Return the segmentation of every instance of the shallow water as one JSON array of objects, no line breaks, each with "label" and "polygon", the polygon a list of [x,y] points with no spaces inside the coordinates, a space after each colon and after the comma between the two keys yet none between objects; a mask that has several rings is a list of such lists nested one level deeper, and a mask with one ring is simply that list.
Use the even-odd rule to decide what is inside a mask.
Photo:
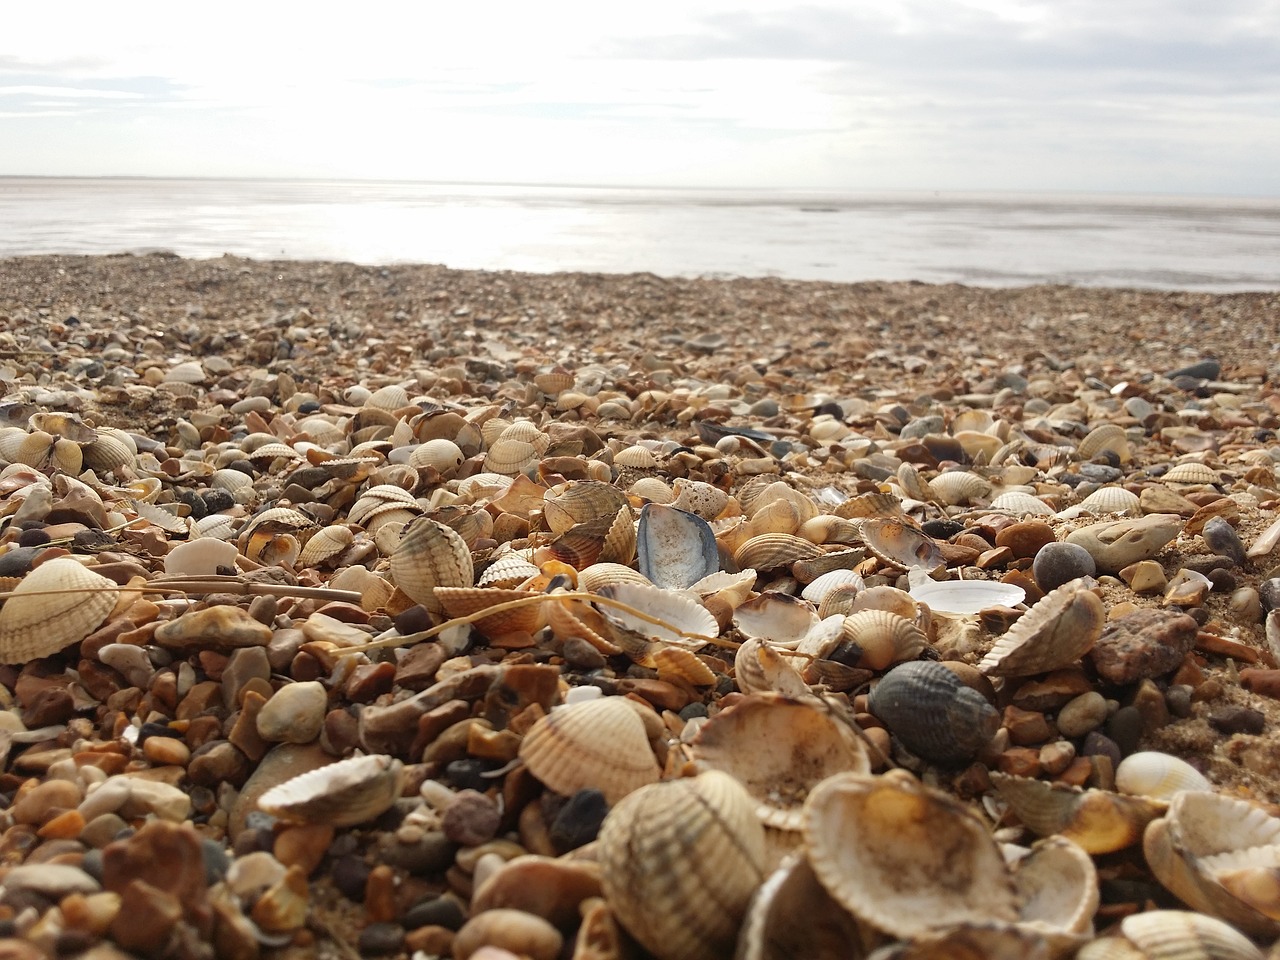
[{"label": "shallow water", "polygon": [[1042,283],[1215,291],[1280,289],[1280,199],[1121,197],[1015,194],[855,194],[439,184],[394,182],[0,178],[0,256],[52,253],[99,254],[167,250],[189,257],[215,257],[227,253],[256,258],[323,259],[365,263],[428,262],[466,269],[627,273],[646,271],[669,276],[770,276],[831,281],[904,280],[996,286]]}]

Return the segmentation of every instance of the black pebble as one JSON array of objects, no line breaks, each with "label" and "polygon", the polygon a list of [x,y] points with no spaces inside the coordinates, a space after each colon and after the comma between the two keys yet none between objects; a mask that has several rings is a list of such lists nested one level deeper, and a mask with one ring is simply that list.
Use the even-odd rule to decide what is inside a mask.
[{"label": "black pebble", "polygon": [[1243,733],[1257,735],[1263,733],[1265,726],[1265,715],[1260,711],[1245,707],[1232,705],[1223,707],[1212,712],[1208,718],[1210,725],[1222,733],[1229,734]]},{"label": "black pebble", "polygon": [[190,519],[195,520],[201,519],[208,514],[208,509],[202,496],[191,490],[184,489],[176,492],[175,498],[178,502],[186,504],[190,509]]},{"label": "black pebble", "polygon": [[235,500],[233,495],[227,491],[210,489],[200,495],[207,514],[220,512],[228,509],[235,505]]},{"label": "black pebble", "polygon": [[965,530],[964,525],[958,521],[934,519],[927,521],[922,525],[922,529],[925,534],[937,540],[949,540]]},{"label": "black pebble", "polygon": [[360,956],[382,956],[400,952],[404,946],[405,936],[404,928],[397,924],[380,922],[367,925],[359,934],[357,943]]},{"label": "black pebble", "polygon": [[446,767],[444,779],[447,784],[457,790],[472,789],[483,792],[490,785],[490,781],[484,779],[481,775],[490,769],[490,765],[479,760],[468,759],[450,762]]},{"label": "black pebble", "polygon": [[406,929],[415,929],[425,926],[439,926],[456,931],[464,925],[467,919],[465,912],[456,898],[449,896],[440,896],[421,901],[409,908],[402,919]]},{"label": "black pebble", "polygon": [[1113,768],[1119,764],[1121,757],[1120,747],[1109,737],[1095,730],[1086,735],[1081,750],[1081,756],[1106,756],[1111,760]]},{"label": "black pebble", "polygon": [[231,862],[222,844],[210,838],[206,838],[201,841],[201,851],[205,869],[206,883],[212,885],[222,880],[228,872]]},{"label": "black pebble", "polygon": [[584,789],[573,794],[563,806],[549,827],[549,837],[557,853],[561,855],[585,845],[595,840],[609,808],[601,791],[594,789]]},{"label": "black pebble", "polygon": [[1217,380],[1221,374],[1221,365],[1219,361],[1212,359],[1207,359],[1186,366],[1173,371],[1166,375],[1168,379],[1173,380],[1180,378],[1189,378],[1195,380]]},{"label": "black pebble", "polygon": [[338,857],[334,863],[330,874],[334,884],[343,895],[354,902],[363,902],[367,882],[371,869],[360,857],[353,855]]}]

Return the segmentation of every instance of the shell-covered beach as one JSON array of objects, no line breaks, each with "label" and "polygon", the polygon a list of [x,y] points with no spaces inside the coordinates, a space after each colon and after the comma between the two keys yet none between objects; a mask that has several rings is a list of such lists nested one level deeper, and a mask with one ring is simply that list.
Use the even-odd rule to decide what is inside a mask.
[{"label": "shell-covered beach", "polygon": [[1280,438],[1280,295],[664,278],[652,275],[536,274],[155,255],[0,260],[0,951],[5,957],[438,957],[553,960],[830,957],[1275,957],[1280,936]]}]

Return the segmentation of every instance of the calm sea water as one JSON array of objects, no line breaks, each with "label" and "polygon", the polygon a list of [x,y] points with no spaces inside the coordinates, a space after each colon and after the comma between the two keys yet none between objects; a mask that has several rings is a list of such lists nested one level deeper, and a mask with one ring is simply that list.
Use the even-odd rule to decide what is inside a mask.
[{"label": "calm sea water", "polygon": [[907,280],[992,285],[1043,283],[1220,291],[1280,289],[1280,200],[996,194],[869,194],[468,185],[397,182],[0,178],[0,256],[51,253],[96,254],[166,250],[197,259],[230,253],[253,258],[330,259],[372,264],[423,262],[476,270],[649,272],[670,276],[773,276],[834,281]]}]

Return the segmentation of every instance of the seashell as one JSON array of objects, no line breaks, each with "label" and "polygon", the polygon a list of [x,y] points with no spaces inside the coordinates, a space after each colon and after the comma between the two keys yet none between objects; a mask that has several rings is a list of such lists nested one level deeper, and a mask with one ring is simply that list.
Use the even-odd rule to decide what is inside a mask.
[{"label": "seashell", "polygon": [[1116,788],[1119,792],[1162,800],[1171,800],[1174,794],[1181,790],[1212,791],[1214,787],[1197,769],[1185,761],[1166,753],[1154,751],[1142,751],[1131,754],[1123,759],[1115,770]]},{"label": "seashell", "polygon": [[605,896],[621,925],[658,960],[721,960],[731,953],[749,902],[766,875],[765,831],[754,814],[754,804],[744,788],[731,777],[715,770],[696,776],[647,785],[627,797],[609,812],[600,831],[597,853]]},{"label": "seashell", "polygon": [[1072,664],[1092,648],[1106,624],[1106,612],[1101,600],[1089,587],[1089,579],[1081,578],[1069,582],[1051,591],[1029,609],[990,649],[978,667],[987,676],[1027,676],[1047,672]]},{"label": "seashell", "polygon": [[684,589],[720,569],[719,555],[714,534],[705,520],[693,513],[677,508],[651,503],[642,508],[636,536],[637,565],[641,574],[655,585],[669,589]]},{"label": "seashell", "polygon": [[116,605],[120,591],[115,583],[67,556],[46,561],[27,574],[0,607],[0,663],[21,664],[52,655],[84,639],[104,622]]},{"label": "seashell", "polygon": [[1174,795],[1164,816],[1150,823],[1142,840],[1148,866],[1160,883],[1191,908],[1216,917],[1254,937],[1275,938],[1280,931],[1280,920],[1274,899],[1269,903],[1251,903],[1248,882],[1233,890],[1217,872],[1224,866],[1230,874],[1238,874],[1252,861],[1274,872],[1269,885],[1271,897],[1275,896],[1276,847],[1280,844],[1280,818],[1271,816],[1247,801],[1214,792],[1183,791]]},{"label": "seashell", "polygon": [[395,384],[385,386],[374,391],[363,400],[363,407],[387,411],[395,411],[410,405],[410,396],[404,387]]},{"label": "seashell", "polygon": [[224,468],[215,471],[209,478],[209,484],[211,488],[226,491],[232,493],[244,489],[253,489],[253,477],[239,470]]},{"label": "seashell", "polygon": [[900,499],[892,494],[886,493],[869,493],[846,500],[835,507],[833,512],[836,516],[849,519],[890,519],[899,518],[904,515]]},{"label": "seashell", "polygon": [[726,492],[706,482],[678,478],[673,481],[674,498],[670,505],[677,509],[692,513],[706,520],[716,519],[727,508],[730,498]]},{"label": "seashell", "polygon": [[927,637],[913,621],[888,611],[870,609],[844,617],[842,632],[844,640],[857,646],[862,652],[855,666],[873,670],[883,670],[891,664],[914,659],[928,646]]},{"label": "seashell", "polygon": [[[617,562],[625,558],[616,554],[623,552],[610,550],[607,545],[611,534],[615,532],[616,518],[598,517],[592,520],[578,524],[558,536],[548,545],[548,549],[556,559],[578,570],[597,562]],[[619,511],[619,516],[624,516],[623,511]]]},{"label": "seashell", "polygon": [[517,439],[500,439],[493,444],[486,455],[484,463],[484,470],[502,475],[513,476],[527,472],[536,465],[541,455],[533,444]]},{"label": "seashell", "polygon": [[613,455],[613,462],[615,466],[644,470],[658,468],[658,461],[653,452],[646,447],[638,445],[631,445]]},{"label": "seashell", "polygon": [[1039,836],[1060,835],[1076,843],[1090,854],[1112,853],[1140,842],[1145,827],[1163,811],[1163,804],[1146,798],[1128,796],[1097,789],[1086,790],[992,771],[991,778],[1001,796],[1025,826]]},{"label": "seashell", "polygon": [[862,935],[855,918],[834,901],[818,881],[806,857],[796,854],[789,857],[769,876],[758,890],[749,907],[738,938],[735,960],[797,960],[801,958],[832,958],[858,956],[855,945],[861,943]]},{"label": "seashell", "polygon": [[1105,423],[1091,430],[1081,441],[1077,448],[1077,453],[1082,460],[1090,460],[1106,452],[1115,454],[1119,463],[1127,463],[1132,455],[1127,435],[1124,429],[1117,424]]},{"label": "seashell", "polygon": [[164,557],[164,573],[169,576],[186,576],[197,577],[218,575],[220,569],[235,570],[238,551],[234,545],[212,537],[199,537],[193,540],[174,545]]},{"label": "seashell", "polygon": [[878,585],[858,592],[849,614],[857,613],[866,610],[882,610],[894,613],[905,619],[917,621],[922,607],[908,592],[886,585]]},{"label": "seashell", "polygon": [[774,692],[796,700],[811,696],[811,691],[801,676],[789,662],[788,658],[759,638],[751,638],[742,643],[735,655],[734,668],[735,679],[739,690],[747,694]]},{"label": "seashell", "polygon": [[597,593],[600,597],[615,600],[639,611],[646,619],[610,605],[602,605],[601,612],[613,629],[615,642],[628,651],[636,649],[637,641],[659,641],[696,650],[718,637],[719,629],[714,617],[702,606],[683,593],[637,583],[616,583],[601,588]]},{"label": "seashell", "polygon": [[465,459],[461,448],[451,440],[436,438],[420,444],[410,453],[408,464],[415,468],[431,468],[446,476],[461,465]]},{"label": "seashell", "polygon": [[990,495],[992,488],[990,483],[978,475],[962,471],[948,471],[937,475],[929,481],[929,486],[938,500],[947,505],[966,505],[984,499]]},{"label": "seashell", "polygon": [[475,582],[478,587],[493,587],[512,588],[540,574],[538,566],[521,556],[514,553],[508,553],[489,564]]},{"label": "seashell", "polygon": [[924,502],[931,502],[936,500],[937,496],[927,481],[913,464],[905,462],[898,467],[896,475],[898,483],[906,497],[913,500]]},{"label": "seashell", "polygon": [[627,489],[629,496],[641,501],[669,505],[675,500],[675,494],[671,487],[663,480],[657,477],[641,477]]},{"label": "seashell", "polygon": [[42,412],[33,413],[28,420],[28,428],[33,431],[39,430],[74,442],[79,445],[87,445],[97,438],[97,430],[85,424],[77,415],[63,412]]},{"label": "seashell", "polygon": [[445,505],[431,512],[430,517],[455,530],[463,539],[470,549],[474,549],[479,541],[491,538],[493,527],[493,516],[485,510],[471,506]]},{"label": "seashell", "polygon": [[528,420],[517,420],[506,426],[498,436],[498,441],[511,440],[526,442],[534,446],[538,451],[539,457],[543,456],[549,447],[550,439],[537,425]]},{"label": "seashell", "polygon": [[747,529],[750,536],[775,533],[782,534],[796,534],[803,521],[796,505],[788,499],[776,499],[759,509],[750,517]]},{"label": "seashell", "polygon": [[936,543],[925,534],[901,521],[887,518],[865,520],[862,531],[863,540],[868,550],[884,563],[894,568],[906,570],[919,567],[931,574],[945,566],[945,561]]},{"label": "seashell", "polygon": [[774,504],[781,502],[789,504],[795,509],[791,514],[798,518],[798,523],[802,523],[818,515],[819,511],[817,506],[811,498],[781,480],[771,482],[758,489],[753,496],[743,501],[743,506],[746,514],[751,520]]},{"label": "seashell", "polygon": [[926,578],[923,582],[912,585],[909,591],[910,596],[917,601],[926,604],[932,612],[957,616],[972,616],[989,607],[1015,607],[1025,599],[1025,590],[1019,586],[996,581],[968,580],[938,581]]},{"label": "seashell", "polygon": [[426,517],[420,517],[410,523],[390,559],[391,577],[402,592],[434,613],[439,613],[442,607],[433,593],[436,586],[469,587],[473,585],[474,571],[470,552],[461,537],[450,528]]},{"label": "seashell", "polygon": [[838,587],[851,588],[855,594],[866,587],[860,574],[851,569],[835,569],[822,574],[808,582],[801,593],[803,599],[815,604],[820,604],[830,591]]},{"label": "seashell", "polygon": [[1130,491],[1118,486],[1104,486],[1095,491],[1080,502],[1077,509],[1097,514],[1113,513],[1137,516],[1141,511],[1139,497]]},{"label": "seashell", "polygon": [[[540,593],[513,589],[436,586],[433,591],[446,616],[453,618],[469,617],[492,607],[511,601],[542,596]],[[532,634],[545,626],[545,613],[542,604],[530,604],[481,618],[472,622],[473,629],[490,640],[521,633]]]},{"label": "seashell", "polygon": [[758,571],[767,571],[789,566],[796,561],[810,560],[822,555],[824,551],[818,546],[800,537],[788,534],[774,533],[752,536],[740,545],[734,553],[734,561],[741,570],[749,567]]},{"label": "seashell", "polygon": [[766,639],[776,646],[793,649],[800,641],[818,622],[818,617],[812,606],[804,600],[788,595],[775,592],[766,592],[741,604],[735,609],[732,620],[737,629],[746,637]]},{"label": "seashell", "polygon": [[1202,463],[1192,461],[1174,465],[1160,478],[1163,482],[1182,484],[1198,484],[1220,485],[1222,480],[1218,473],[1208,466]]},{"label": "seashell", "polygon": [[814,704],[815,700],[797,701],[772,693],[758,693],[742,699],[703,724],[690,746],[695,769],[727,772],[743,785],[756,802],[756,812],[763,824],[772,828],[795,831],[802,827],[801,808],[810,790],[828,776],[841,772],[870,773],[870,761],[863,743],[848,727]]},{"label": "seashell", "polygon": [[133,467],[136,462],[136,453],[119,437],[112,435],[101,435],[83,448],[83,461],[85,466],[101,474],[108,474],[125,467]]},{"label": "seashell", "polygon": [[1124,917],[1119,926],[1120,936],[1103,938],[1085,945],[1076,954],[1076,960],[1264,960],[1264,955],[1248,938],[1227,924],[1213,917],[1179,910],[1153,910]]},{"label": "seashell", "polygon": [[259,797],[257,806],[262,810],[286,822],[324,824],[335,827],[353,826],[376,818],[390,808],[401,794],[403,764],[394,757],[374,754],[354,757],[335,762],[292,778],[268,790]]},{"label": "seashell", "polygon": [[533,375],[533,383],[543,393],[554,396],[574,386],[575,376],[562,368],[556,368],[550,371]]},{"label": "seashell", "polygon": [[1031,494],[1019,491],[1008,491],[996,497],[990,505],[993,510],[1005,511],[1016,516],[1052,516],[1055,512],[1048,504]]},{"label": "seashell", "polygon": [[828,778],[813,789],[804,808],[804,832],[809,859],[816,876],[832,897],[862,921],[900,938],[920,937],[961,924],[1010,923],[1018,918],[1015,889],[999,848],[984,823],[964,804],[945,793],[925,787],[907,773],[897,772],[879,777],[844,772]]},{"label": "seashell", "polygon": [[21,462],[16,458],[27,436],[27,431],[18,426],[0,427],[0,459],[12,463]]},{"label": "seashell", "polygon": [[205,371],[199,361],[187,361],[173,366],[168,370],[163,379],[163,383],[203,384],[207,378]]},{"label": "seashell", "polygon": [[885,724],[889,730],[913,754],[941,764],[960,764],[970,761],[1000,728],[1000,714],[980,693],[962,683],[955,673],[942,664],[931,661],[913,661],[895,666],[873,687],[868,702],[868,710]]},{"label": "seashell", "polygon": [[234,537],[239,523],[237,519],[226,514],[217,513],[208,515],[194,522],[195,535],[201,538],[215,538],[221,540],[227,540]]},{"label": "seashell", "polygon": [[1004,445],[1000,437],[991,434],[974,431],[960,431],[953,434],[953,438],[961,447],[968,458],[973,462],[978,464],[995,462],[994,458],[998,455]]},{"label": "seashell", "polygon": [[252,450],[246,452],[246,457],[252,461],[272,461],[277,459],[296,460],[302,460],[304,456],[288,444],[277,442],[261,444]]},{"label": "seashell", "polygon": [[[1093,919],[1100,902],[1098,874],[1092,859],[1079,845],[1063,837],[1053,836],[1037,842],[1026,857],[1016,863],[1013,875],[1018,904],[1019,928],[1031,928],[1040,933],[1082,937],[1093,934]],[[1062,945],[1069,948],[1079,945],[1069,941]]]},{"label": "seashell", "polygon": [[618,563],[597,562],[579,571],[578,578],[578,586],[582,590],[596,594],[602,588],[611,584],[625,582],[648,584],[653,583],[638,571]]},{"label": "seashell", "polygon": [[799,536],[817,544],[837,543],[844,544],[861,544],[861,521],[842,518],[828,514],[821,514],[799,525],[795,533]]},{"label": "seashell", "polygon": [[329,418],[317,415],[312,415],[298,421],[296,425],[298,432],[304,434],[313,443],[323,446],[333,446],[341,443],[345,440],[346,434],[342,427]]},{"label": "seashell", "polygon": [[569,796],[583,789],[599,789],[611,807],[637,789],[660,780],[661,771],[651,747],[639,707],[622,698],[603,698],[555,708],[536,722],[521,742],[519,755],[534,777],[557,793]]},{"label": "seashell", "polygon": [[260,529],[268,529],[297,531],[318,526],[315,520],[302,512],[285,507],[275,507],[261,511],[250,518],[239,531],[241,536],[253,533]]},{"label": "seashell", "polygon": [[717,676],[696,654],[682,648],[666,646],[653,651],[651,657],[659,679],[664,681],[681,683],[693,686],[713,686],[717,681]]},{"label": "seashell", "polygon": [[791,574],[800,583],[807,584],[826,573],[837,570],[844,571],[854,570],[866,557],[866,551],[860,547],[833,550],[813,558],[793,562],[790,567]]},{"label": "seashell", "polygon": [[607,655],[619,654],[625,652],[607,638],[612,632],[607,622],[597,610],[584,602],[566,599],[548,604],[546,612],[548,626],[555,637],[562,641],[574,636],[584,639],[598,650]]},{"label": "seashell", "polygon": [[597,481],[573,481],[560,493],[553,496],[549,492],[544,501],[543,514],[552,532],[561,533],[576,525],[605,516],[612,518],[624,507],[629,505],[625,493],[608,483]]}]

